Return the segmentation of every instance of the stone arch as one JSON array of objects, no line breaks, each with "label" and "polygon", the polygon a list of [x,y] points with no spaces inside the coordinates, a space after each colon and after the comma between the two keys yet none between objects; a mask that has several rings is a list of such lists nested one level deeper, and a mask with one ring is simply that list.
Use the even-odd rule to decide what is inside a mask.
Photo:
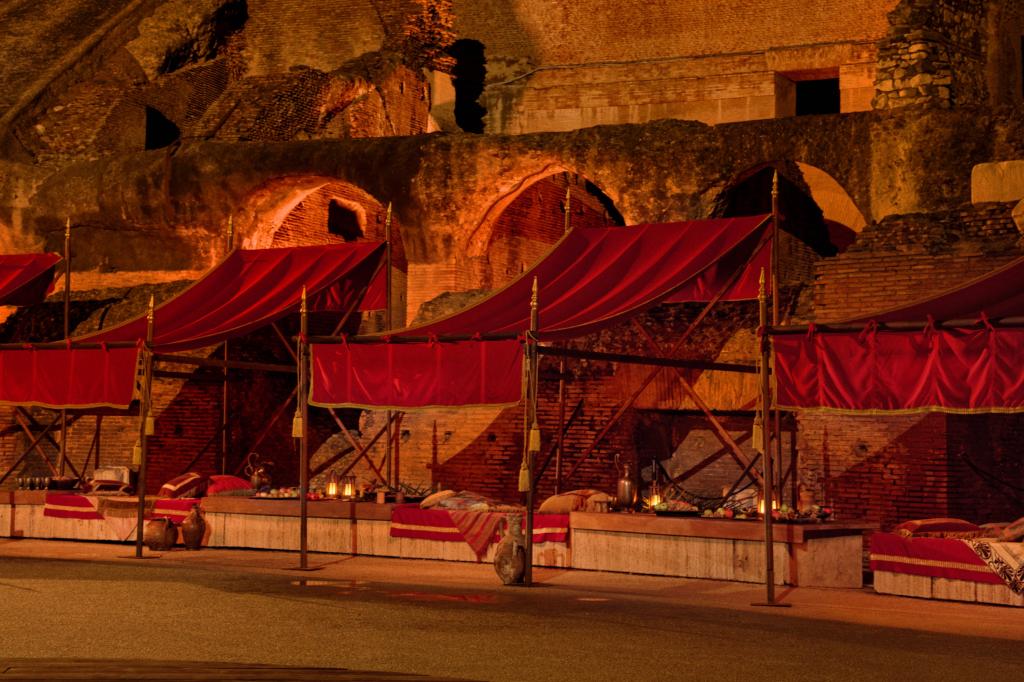
[{"label": "stone arch", "polygon": [[818,167],[797,160],[796,164],[801,173],[810,193],[811,197],[821,209],[825,219],[840,223],[858,234],[866,225],[865,217],[855,204],[851,196],[832,175]]},{"label": "stone arch", "polygon": [[470,256],[476,288],[494,289],[506,284],[542,257],[564,232],[565,201],[566,189],[570,188],[570,226],[575,227],[589,227],[624,224],[624,220],[611,199],[594,183],[582,175],[561,167],[549,168],[524,179],[511,191],[489,207],[484,219],[470,237],[465,251]]},{"label": "stone arch", "polygon": [[[236,244],[243,248],[265,248],[340,243],[353,240],[351,235],[333,234],[328,230],[328,215],[332,203],[353,214],[360,235],[356,240],[385,240],[387,206],[369,193],[350,182],[324,176],[291,176],[268,181],[248,195],[235,215]],[[402,227],[393,213],[391,230],[392,250],[392,317],[394,326],[404,325],[406,314],[408,264],[402,236]]]},{"label": "stone arch", "polygon": [[716,198],[713,211],[716,216],[753,215],[771,212],[771,183],[773,172],[779,172],[779,204],[783,219],[782,228],[821,256],[833,256],[847,248],[867,223],[847,191],[827,172],[816,166],[789,159],[760,163],[738,174]]}]

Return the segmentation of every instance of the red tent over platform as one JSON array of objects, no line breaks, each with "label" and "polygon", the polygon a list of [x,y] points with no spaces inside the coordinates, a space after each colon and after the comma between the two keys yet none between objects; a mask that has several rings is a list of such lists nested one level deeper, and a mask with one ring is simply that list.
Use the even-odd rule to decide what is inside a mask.
[{"label": "red tent over platform", "polygon": [[771,221],[767,215],[621,227],[579,228],[568,232],[541,261],[504,288],[475,305],[437,321],[370,339],[371,343],[313,343],[311,404],[327,407],[389,407],[402,408],[515,403],[521,398],[523,345],[514,339],[530,328],[532,284],[538,282],[539,322],[535,337],[544,342],[569,339],[610,327],[661,303],[718,300],[745,300],[757,298],[759,274],[769,271]]},{"label": "red tent over platform", "polygon": [[[166,353],[193,350],[214,345],[245,334],[299,311],[302,288],[306,289],[310,312],[344,312],[358,307],[382,265],[386,246],[380,242],[358,242],[337,245],[233,251],[217,266],[177,296],[155,308],[152,351]],[[74,408],[104,406],[127,408],[134,393],[139,348],[147,337],[147,316],[143,315],[120,325],[69,341],[66,348],[43,347],[0,350],[0,403],[60,408]]]}]

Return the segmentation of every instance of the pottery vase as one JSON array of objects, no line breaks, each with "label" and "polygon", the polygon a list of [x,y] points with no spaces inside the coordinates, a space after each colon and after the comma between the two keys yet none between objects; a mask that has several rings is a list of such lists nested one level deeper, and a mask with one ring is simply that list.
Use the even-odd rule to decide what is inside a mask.
[{"label": "pottery vase", "polygon": [[182,541],[186,549],[191,550],[196,550],[201,549],[206,529],[206,523],[205,518],[198,504],[194,504],[191,511],[181,524]]},{"label": "pottery vase", "polygon": [[525,538],[522,529],[522,516],[518,514],[509,514],[507,518],[507,527],[506,534],[499,543],[495,552],[494,561],[495,570],[504,585],[521,584],[525,575],[526,563]]},{"label": "pottery vase", "polygon": [[145,526],[143,536],[143,543],[152,551],[168,551],[173,548],[177,540],[177,529],[173,522],[166,518],[157,518],[149,521]]}]

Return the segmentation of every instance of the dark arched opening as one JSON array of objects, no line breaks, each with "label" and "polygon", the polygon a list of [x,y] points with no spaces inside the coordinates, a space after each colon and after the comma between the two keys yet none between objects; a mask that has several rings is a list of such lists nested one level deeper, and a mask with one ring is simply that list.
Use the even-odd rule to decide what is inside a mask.
[{"label": "dark arched opening", "polygon": [[347,242],[352,242],[364,237],[357,214],[353,211],[335,200],[331,200],[328,206],[327,217],[327,228],[329,233],[341,237]]},{"label": "dark arched opening", "polygon": [[447,52],[456,60],[452,72],[453,86],[455,90],[455,99],[454,114],[457,125],[464,131],[474,133],[484,133],[484,117],[487,110],[478,102],[483,93],[486,75],[486,62],[484,45],[480,41],[469,39],[461,39],[454,42]]},{"label": "dark arched opening", "polygon": [[165,148],[178,141],[181,134],[178,126],[157,110],[147,106],[145,110],[145,150],[151,150]]}]

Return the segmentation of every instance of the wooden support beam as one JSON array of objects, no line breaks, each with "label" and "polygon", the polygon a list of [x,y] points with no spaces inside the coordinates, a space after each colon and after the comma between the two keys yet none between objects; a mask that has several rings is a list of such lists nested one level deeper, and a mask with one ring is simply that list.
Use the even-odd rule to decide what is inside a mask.
[{"label": "wooden support beam", "polygon": [[[8,468],[0,478],[0,483],[3,483],[10,475],[18,465],[22,463],[29,453],[33,451],[48,432],[50,430],[56,426],[61,417],[58,414],[51,423],[44,428],[43,432],[34,437],[29,434],[29,436],[32,440],[15,462]],[[49,460],[44,456],[51,471],[53,471],[53,467]],[[24,427],[20,420],[18,420],[20,426]]]},{"label": "wooden support beam", "polygon": [[[677,375],[678,380],[684,392],[702,412],[711,425],[713,431],[722,444],[728,448],[730,454],[742,468],[749,470],[752,477],[760,484],[762,480],[760,476],[751,466],[751,460],[742,450],[714,414],[711,409],[683,374],[681,368],[673,368]],[[653,351],[659,355],[663,352],[660,345],[647,329],[634,318],[632,323],[639,331]]]},{"label": "wooden support beam", "polygon": [[758,370],[755,365],[728,363],[689,359],[675,359],[668,357],[656,357],[626,354],[597,352],[577,349],[542,346],[538,348],[539,355],[584,359],[680,369],[696,369],[708,371],[722,371],[752,374],[756,374]]},{"label": "wooden support beam", "polygon": [[202,367],[209,367],[259,371],[294,374],[296,367],[289,365],[236,361],[226,361],[210,358],[202,358],[165,354],[154,354],[152,359],[156,362],[161,362],[169,364],[181,364]]}]

